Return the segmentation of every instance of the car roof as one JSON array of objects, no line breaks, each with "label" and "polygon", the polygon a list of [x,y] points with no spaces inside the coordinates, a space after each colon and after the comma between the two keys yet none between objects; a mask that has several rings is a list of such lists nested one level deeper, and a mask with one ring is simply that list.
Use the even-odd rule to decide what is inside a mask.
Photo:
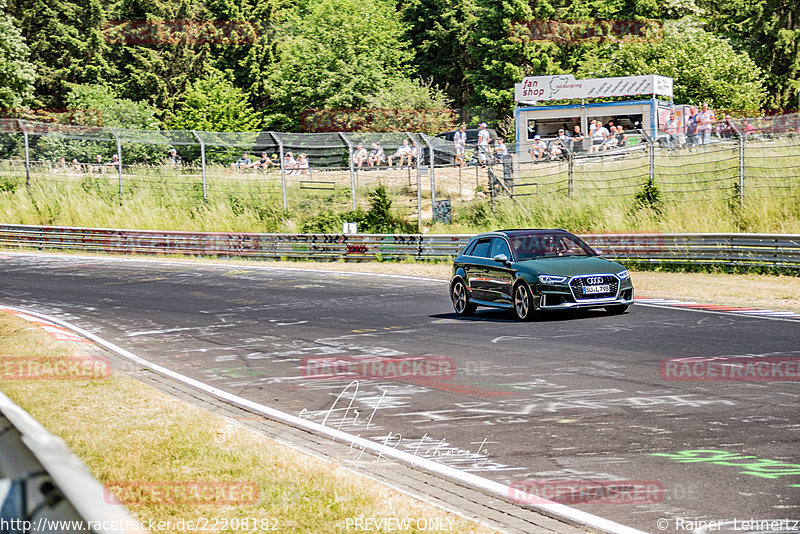
[{"label": "car roof", "polygon": [[541,235],[557,233],[564,233],[569,234],[571,233],[563,229],[554,228],[556,229],[507,229],[488,232],[480,234],[476,237],[488,236],[500,234],[503,234],[509,237],[513,237],[523,235]]}]

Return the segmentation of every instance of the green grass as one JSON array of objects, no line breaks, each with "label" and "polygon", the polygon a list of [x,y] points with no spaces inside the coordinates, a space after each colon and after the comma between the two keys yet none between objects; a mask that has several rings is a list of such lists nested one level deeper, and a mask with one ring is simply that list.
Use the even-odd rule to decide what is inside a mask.
[{"label": "green grass", "polygon": [[[794,137],[748,142],[745,153],[746,175],[743,204],[738,200],[739,156],[736,142],[723,143],[699,150],[656,151],[655,182],[661,202],[655,209],[638,206],[634,198],[641,191],[648,175],[649,155],[645,152],[575,164],[570,187],[567,164],[522,164],[514,192],[521,194],[513,201],[502,195],[492,204],[485,198],[464,201],[450,187],[455,181],[446,170],[437,170],[437,197],[453,199],[453,225],[430,223],[430,183],[422,183],[424,231],[443,233],[469,233],[503,227],[561,227],[577,232],[737,232],[800,233],[800,145]],[[285,211],[279,173],[239,173],[220,166],[208,167],[205,203],[200,169],[189,167],[178,170],[156,166],[126,167],[121,196],[117,174],[112,171],[102,176],[57,174],[42,166],[32,168],[30,192],[23,187],[25,176],[20,164],[0,163],[0,221],[5,223],[172,230],[248,232],[298,232],[311,228],[338,233],[344,213],[352,209],[349,173],[316,171],[310,176],[287,175],[286,199],[289,207]],[[416,223],[416,184],[408,185],[406,173],[361,172],[358,177],[358,207],[368,208],[370,192],[381,182],[387,185],[396,212],[407,220]],[[463,182],[476,187],[471,168]],[[481,170],[479,183],[487,181],[485,171]]]}]

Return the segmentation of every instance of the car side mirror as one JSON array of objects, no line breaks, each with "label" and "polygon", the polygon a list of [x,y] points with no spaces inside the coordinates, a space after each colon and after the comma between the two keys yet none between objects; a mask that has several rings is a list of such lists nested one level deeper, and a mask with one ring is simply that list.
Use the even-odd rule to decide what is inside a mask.
[{"label": "car side mirror", "polygon": [[598,248],[595,248],[594,250],[597,255],[602,255],[604,254],[602,250]]},{"label": "car side mirror", "polygon": [[510,262],[508,258],[505,254],[501,253],[496,255],[491,259],[496,262],[502,263],[509,266]]}]

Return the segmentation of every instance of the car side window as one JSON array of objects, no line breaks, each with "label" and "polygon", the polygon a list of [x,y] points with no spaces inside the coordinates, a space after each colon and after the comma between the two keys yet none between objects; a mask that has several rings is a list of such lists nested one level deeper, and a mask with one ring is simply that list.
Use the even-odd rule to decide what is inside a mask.
[{"label": "car side window", "polygon": [[492,239],[492,243],[491,252],[489,256],[490,258],[494,258],[497,254],[505,254],[508,259],[511,260],[512,256],[511,252],[506,240],[502,238],[496,237]]},{"label": "car side window", "polygon": [[491,243],[491,238],[486,238],[484,239],[480,239],[475,246],[470,255],[476,257],[483,257],[487,258],[490,257],[489,255]]}]

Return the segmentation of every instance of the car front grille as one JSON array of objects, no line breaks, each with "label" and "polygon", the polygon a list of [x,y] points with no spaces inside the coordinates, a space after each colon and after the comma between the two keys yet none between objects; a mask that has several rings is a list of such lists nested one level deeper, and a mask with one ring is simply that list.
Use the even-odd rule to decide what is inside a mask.
[{"label": "car front grille", "polygon": [[[573,296],[576,301],[605,298],[616,297],[618,292],[619,284],[618,278],[612,275],[583,275],[573,278],[570,282],[570,286]],[[584,293],[584,287],[591,286],[597,286],[599,285],[608,285],[610,290],[599,293]]]}]

